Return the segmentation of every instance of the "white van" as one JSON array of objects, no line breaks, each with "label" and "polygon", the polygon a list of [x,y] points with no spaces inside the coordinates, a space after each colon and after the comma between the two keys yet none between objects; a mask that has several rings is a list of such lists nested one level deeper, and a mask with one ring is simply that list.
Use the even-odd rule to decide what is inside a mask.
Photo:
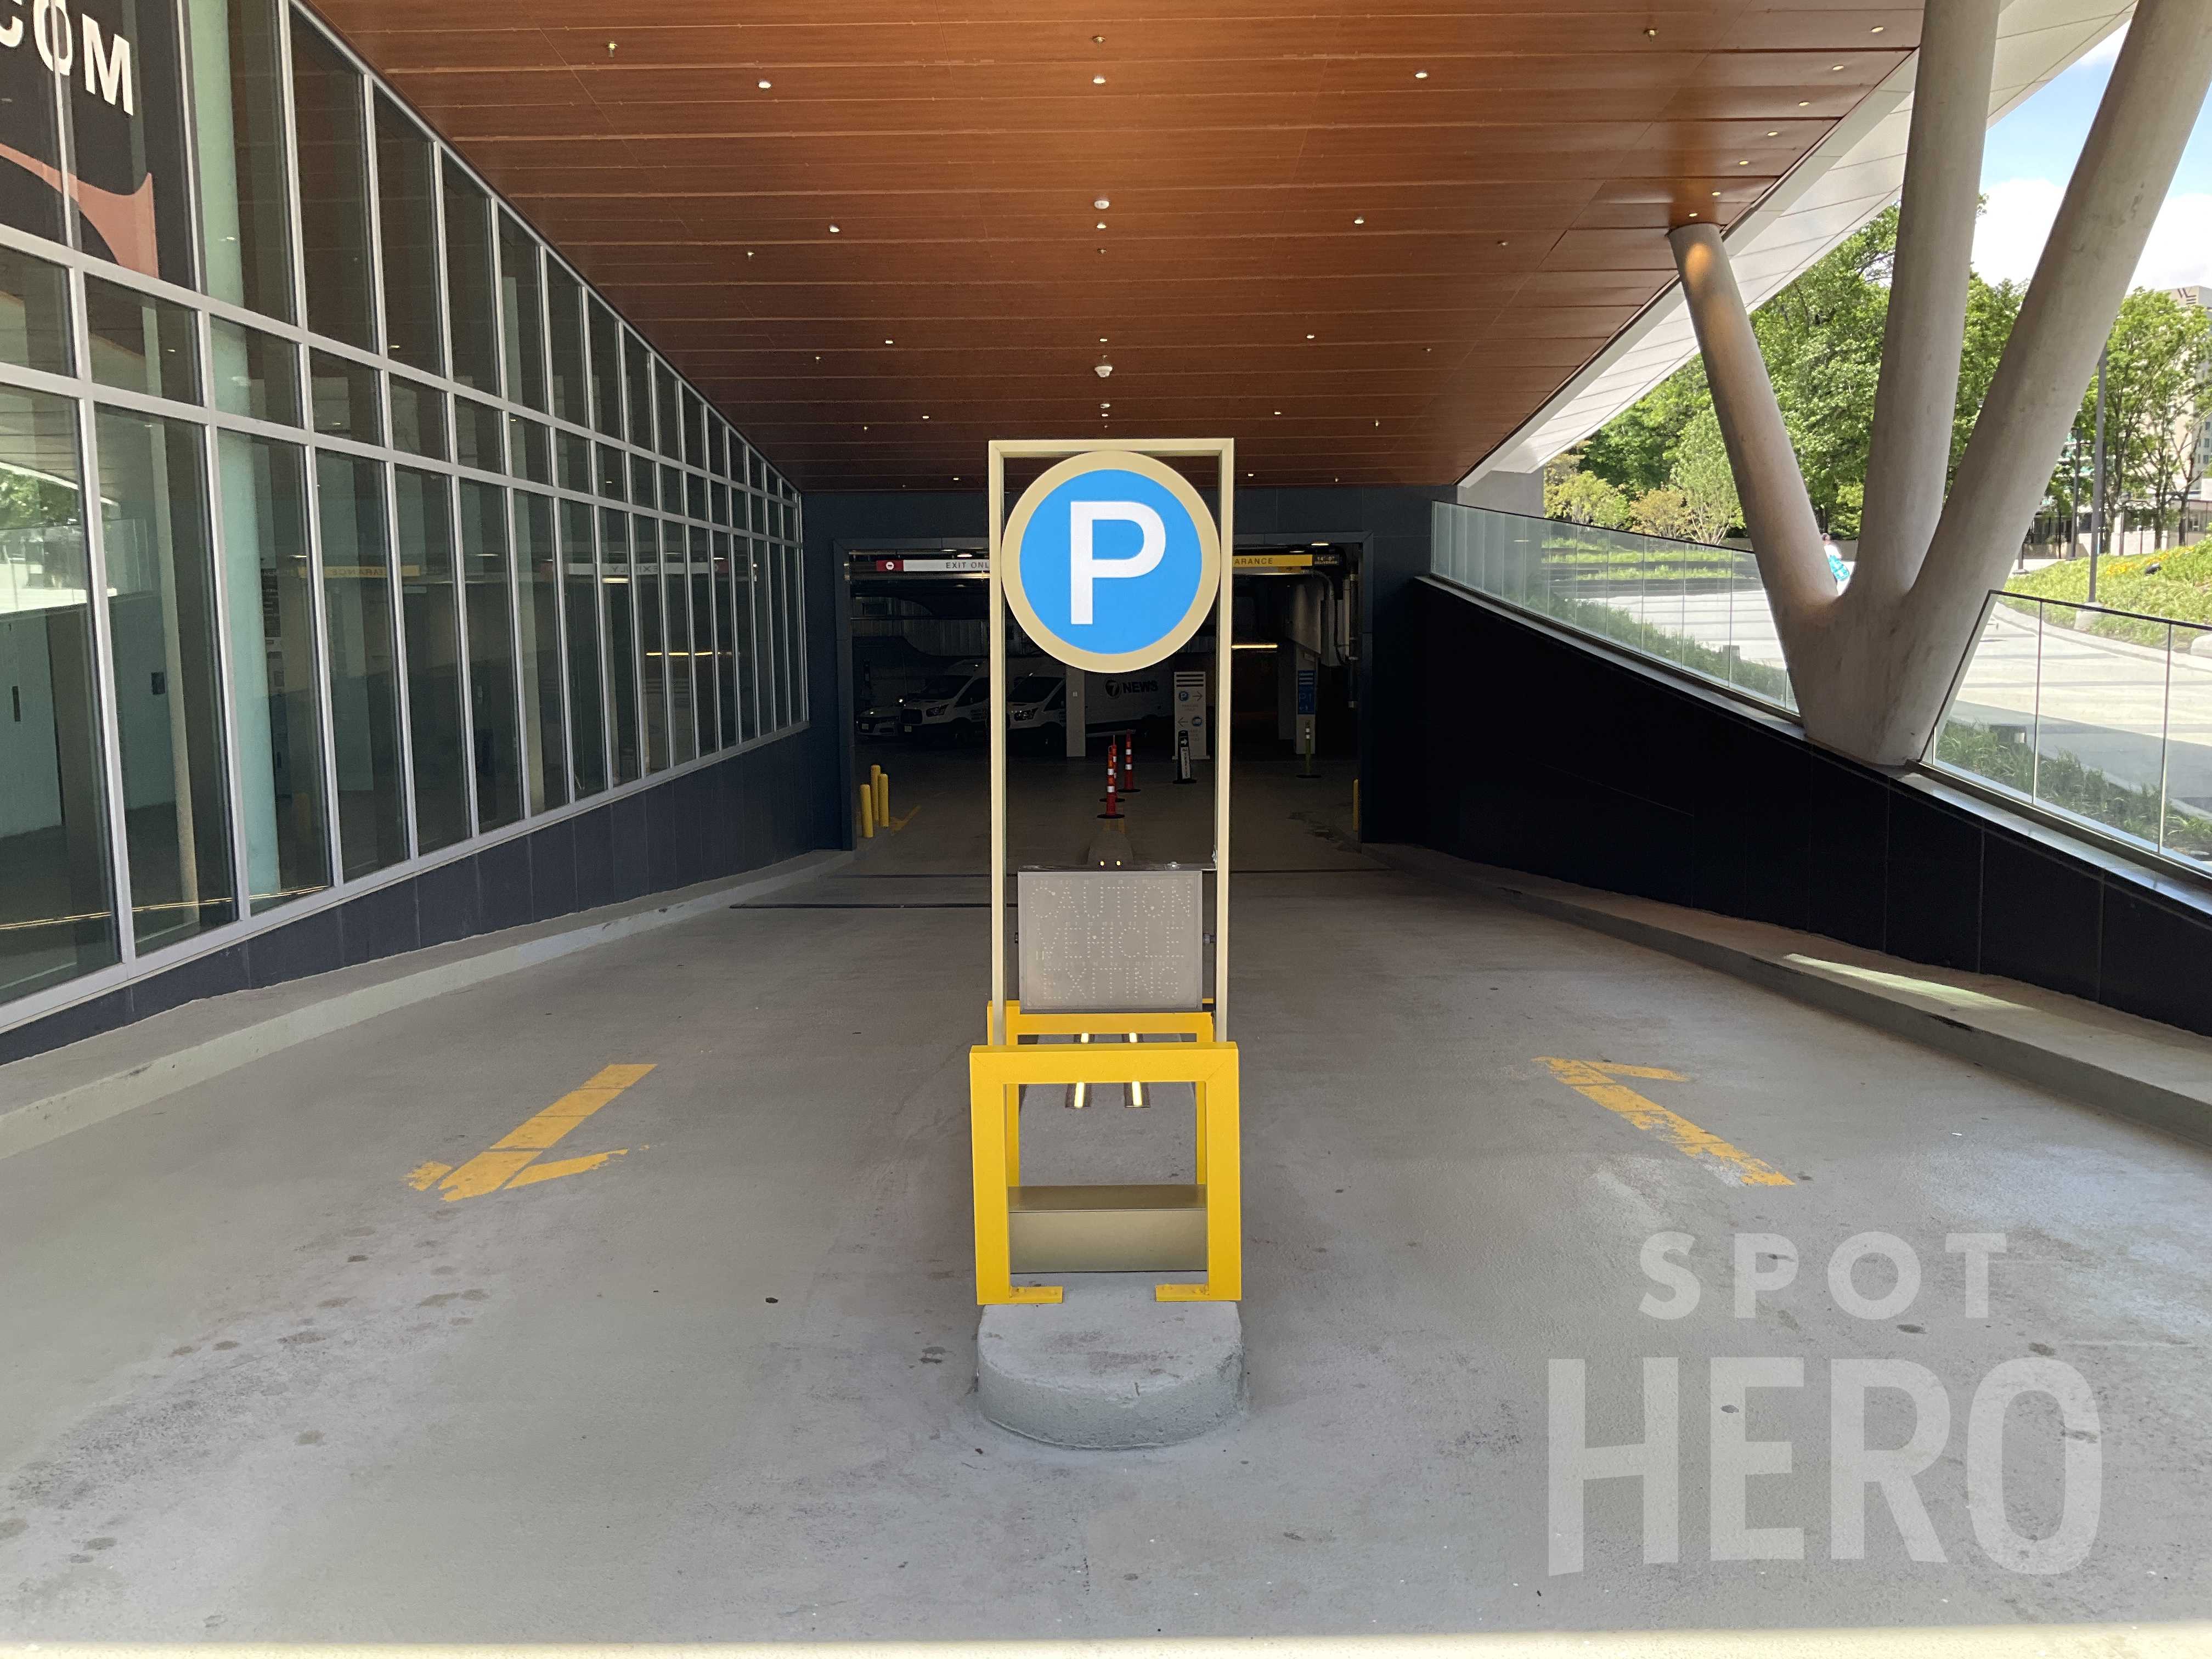
[{"label": "white van", "polygon": [[[1085,675],[1083,700],[1086,730],[1124,730],[1150,720],[1167,720],[1171,710],[1172,675],[1167,664],[1127,673]],[[1064,735],[1067,726],[1066,674],[1063,672],[1020,673],[1009,685],[1009,726],[1012,733],[1049,732]]]}]

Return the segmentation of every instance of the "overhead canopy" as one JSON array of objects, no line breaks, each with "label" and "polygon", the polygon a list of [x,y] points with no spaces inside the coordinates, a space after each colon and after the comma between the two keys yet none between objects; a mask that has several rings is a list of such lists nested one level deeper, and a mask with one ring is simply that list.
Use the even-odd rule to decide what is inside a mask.
[{"label": "overhead canopy", "polygon": [[1917,41],[1919,7],[1768,0],[1397,0],[1388,15],[1304,0],[981,0],[928,8],[884,0],[637,0],[617,9],[562,0],[324,0],[322,9],[352,42],[804,489],[974,488],[992,436],[1230,434],[1256,483],[1451,483],[1519,431],[1674,281],[1665,230],[1694,216],[1729,224],[1753,207],[1903,63]]}]

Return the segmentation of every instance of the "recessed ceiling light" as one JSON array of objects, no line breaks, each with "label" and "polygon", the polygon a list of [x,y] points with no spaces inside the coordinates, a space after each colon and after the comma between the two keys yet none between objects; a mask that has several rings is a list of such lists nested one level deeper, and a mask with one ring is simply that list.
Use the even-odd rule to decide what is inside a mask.
[{"label": "recessed ceiling light", "polygon": [[953,475],[951,482],[960,482],[961,478],[959,475]]},{"label": "recessed ceiling light", "polygon": [[1425,70],[1414,72],[1413,78],[1419,80],[1428,78],[1428,72]]},{"label": "recessed ceiling light", "polygon": [[1093,86],[1103,86],[1106,82],[1106,77],[1103,75],[1094,75],[1091,78]]},{"label": "recessed ceiling light", "polygon": [[1497,246],[1503,247],[1509,246],[1509,239],[1499,239],[1497,243]]},{"label": "recessed ceiling light", "polygon": [[929,415],[925,413],[920,417],[926,422],[931,418]]},{"label": "recessed ceiling light", "polygon": [[883,343],[887,346],[895,345],[895,339],[887,337]]},{"label": "recessed ceiling light", "polygon": [[1097,222],[1095,228],[1102,230],[1108,228],[1107,222],[1103,220]]},{"label": "recessed ceiling light", "polygon": [[1747,167],[1748,163],[1747,160],[1739,160],[1736,165],[1740,167]]},{"label": "recessed ceiling light", "polygon": [[1769,130],[1765,136],[1771,138],[1779,137],[1780,133],[1779,130]]},{"label": "recessed ceiling light", "polygon": [[1831,66],[1831,72],[1841,72],[1846,66],[1842,64],[1837,64]]},{"label": "recessed ceiling light", "polygon": [[1098,337],[1098,343],[1103,344],[1109,343],[1109,337]]},{"label": "recessed ceiling light", "polygon": [[769,79],[761,79],[757,83],[758,88],[764,90],[771,88],[772,83]]},{"label": "recessed ceiling light", "polygon": [[840,234],[841,228],[837,225],[833,223],[829,226],[829,230],[830,234]]},{"label": "recessed ceiling light", "polygon": [[1099,254],[1103,254],[1108,251],[1102,246],[1097,250]]},{"label": "recessed ceiling light", "polygon": [[749,258],[755,257],[754,250],[747,249],[745,257]]},{"label": "recessed ceiling light", "polygon": [[1870,33],[1874,34],[1879,34],[1885,32],[1885,26],[1878,25],[1871,27]]},{"label": "recessed ceiling light", "polygon": [[1809,107],[1809,100],[1800,100],[1797,106],[1802,108]]},{"label": "recessed ceiling light", "polygon": [[1282,412],[1279,409],[1273,410],[1273,415],[1277,416],[1280,416]]},{"label": "recessed ceiling light", "polygon": [[1365,222],[1364,216],[1356,216],[1353,219],[1352,222],[1355,226],[1364,226]]},{"label": "recessed ceiling light", "polygon": [[1316,339],[1316,334],[1309,332],[1305,337],[1307,340],[1310,341]]},{"label": "recessed ceiling light", "polygon": [[1721,198],[1723,192],[1717,190],[1711,192],[1711,196],[1716,198]]},{"label": "recessed ceiling light", "polygon": [[1092,44],[1104,44],[1106,38],[1102,33],[1091,37]]},{"label": "recessed ceiling light", "polygon": [[1094,200],[1094,209],[1098,211],[1103,211],[1108,210],[1111,204],[1109,199],[1103,197]]}]

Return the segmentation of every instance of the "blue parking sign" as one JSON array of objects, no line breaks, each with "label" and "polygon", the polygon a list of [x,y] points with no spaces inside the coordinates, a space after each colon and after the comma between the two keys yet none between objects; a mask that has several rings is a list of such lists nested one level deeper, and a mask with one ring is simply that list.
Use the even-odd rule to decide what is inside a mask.
[{"label": "blue parking sign", "polygon": [[1033,643],[1062,662],[1099,672],[1127,672],[1173,655],[1197,630],[1218,594],[1221,568],[1218,533],[1212,513],[1184,476],[1150,456],[1109,449],[1073,457],[1051,467],[1025,490],[1009,517],[1000,554],[1007,602]]}]

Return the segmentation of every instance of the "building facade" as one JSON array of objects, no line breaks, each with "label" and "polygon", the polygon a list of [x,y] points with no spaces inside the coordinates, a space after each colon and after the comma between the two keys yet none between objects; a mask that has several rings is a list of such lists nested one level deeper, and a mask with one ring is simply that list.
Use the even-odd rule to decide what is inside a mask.
[{"label": "building facade", "polygon": [[798,731],[808,720],[799,494],[615,310],[311,15],[271,0],[17,0],[0,25],[0,1026],[21,1022]]}]

